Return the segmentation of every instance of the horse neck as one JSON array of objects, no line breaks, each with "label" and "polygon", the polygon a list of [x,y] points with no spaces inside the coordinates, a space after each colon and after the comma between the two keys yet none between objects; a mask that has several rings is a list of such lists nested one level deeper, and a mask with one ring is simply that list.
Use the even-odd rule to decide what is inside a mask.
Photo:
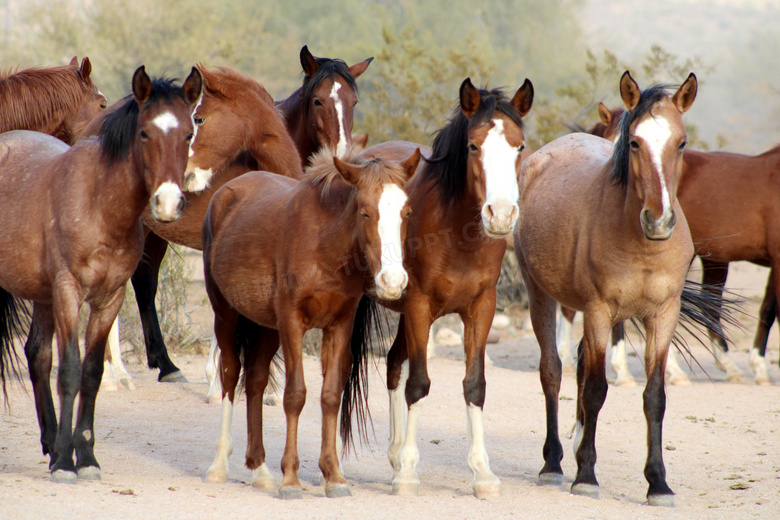
[{"label": "horse neck", "polygon": [[346,263],[349,267],[347,272],[354,276],[359,271],[354,268],[355,260],[362,260],[362,252],[360,248],[356,226],[355,212],[352,204],[345,203],[351,188],[335,180],[329,192],[325,197],[321,196],[322,191],[320,187],[309,185],[307,189],[307,196],[317,201],[321,211],[316,216],[320,241],[328,246],[320,249],[329,255],[328,260],[322,259],[323,264],[342,266]]},{"label": "horse neck", "polygon": [[407,186],[407,190],[410,194],[410,202],[413,209],[412,216],[412,222],[417,222],[415,228],[420,227],[422,219],[426,221],[426,227],[430,226],[443,233],[453,233],[452,237],[463,237],[464,233],[469,233],[469,240],[458,240],[461,247],[479,246],[481,242],[487,238],[482,228],[481,217],[481,209],[482,205],[475,195],[468,189],[464,189],[462,195],[456,199],[443,202],[441,196],[441,187],[435,180],[425,179],[423,175],[416,175]]},{"label": "horse neck", "polygon": [[278,103],[278,107],[282,112],[288,133],[292,139],[297,150],[302,164],[307,164],[308,160],[317,150],[316,143],[314,143],[307,132],[303,107],[300,96],[303,88],[299,88],[286,99]]},{"label": "horse neck", "polygon": [[[295,144],[281,121],[279,121],[279,128],[273,140],[263,139],[264,127],[258,126],[255,137],[250,137],[247,141],[250,147],[247,151],[252,155],[257,162],[259,169],[295,179],[301,179],[303,175],[302,162]],[[272,145],[273,151],[268,151]]]}]

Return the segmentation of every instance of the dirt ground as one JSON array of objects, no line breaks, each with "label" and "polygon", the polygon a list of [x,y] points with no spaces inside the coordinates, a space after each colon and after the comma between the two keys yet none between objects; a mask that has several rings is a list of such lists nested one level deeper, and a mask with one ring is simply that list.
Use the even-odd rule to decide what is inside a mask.
[{"label": "dirt ground", "polygon": [[[669,387],[664,432],[664,455],[669,483],[676,494],[676,509],[656,509],[645,504],[646,482],[642,473],[646,452],[646,431],[642,408],[643,375],[640,355],[628,358],[639,387],[611,387],[599,421],[597,440],[600,500],[570,495],[569,488],[576,471],[568,432],[574,424],[575,375],[565,373],[560,400],[561,435],[566,449],[563,486],[538,487],[535,479],[541,466],[544,435],[544,403],[538,376],[538,348],[531,331],[517,329],[504,332],[502,341],[487,348],[494,365],[485,369],[488,383],[485,416],[486,443],[493,471],[502,480],[502,496],[480,501],[471,495],[471,474],[466,465],[467,439],[462,388],[463,358],[461,346],[439,347],[428,365],[433,387],[422,411],[419,434],[421,492],[418,498],[402,498],[391,495],[391,470],[386,458],[388,401],[384,386],[384,361],[378,360],[369,391],[376,440],[342,463],[354,496],[340,499],[325,498],[318,468],[320,422],[318,400],[321,381],[317,358],[304,360],[309,399],[302,416],[299,438],[304,499],[288,502],[249,486],[250,472],[242,465],[246,439],[245,400],[239,402],[234,413],[233,436],[235,447],[227,484],[206,484],[203,478],[213,459],[220,420],[220,406],[206,404],[205,357],[190,355],[173,358],[191,382],[184,384],[159,384],[155,374],[139,364],[128,364],[138,389],[99,393],[95,422],[96,454],[102,467],[102,481],[81,481],[74,485],[52,483],[41,449],[31,390],[10,386],[10,408],[0,413],[0,519],[133,518],[473,518],[697,518],[780,518],[780,386],[760,387],[753,383],[747,364],[747,350],[752,341],[754,320],[745,316],[746,331],[735,333],[735,362],[747,375],[742,383],[727,383],[703,347],[692,346],[701,367],[691,369],[692,386]],[[746,311],[755,314],[766,279],[766,270],[739,263],[733,268],[728,286],[747,297]],[[265,437],[269,466],[279,482],[285,418],[281,406],[265,406]],[[780,384],[777,332],[770,337],[770,375]]]}]

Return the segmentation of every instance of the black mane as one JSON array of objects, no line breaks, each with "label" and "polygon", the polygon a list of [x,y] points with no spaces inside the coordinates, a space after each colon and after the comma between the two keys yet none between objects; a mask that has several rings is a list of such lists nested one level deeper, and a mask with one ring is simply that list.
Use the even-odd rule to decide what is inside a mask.
[{"label": "black mane", "polygon": [[102,124],[99,136],[103,157],[111,164],[122,160],[127,156],[135,137],[138,118],[141,111],[158,102],[171,103],[177,97],[187,100],[182,87],[174,84],[175,79],[155,78],[152,82],[152,92],[143,107],[139,107],[134,97],[130,94],[124,98],[121,106],[105,118]]},{"label": "black mane", "polygon": [[625,112],[621,118],[619,125],[620,134],[615,146],[613,157],[613,170],[611,176],[611,180],[617,185],[625,188],[628,184],[630,148],[629,130],[633,123],[649,113],[654,105],[668,95],[668,90],[675,87],[672,85],[667,85],[654,85],[649,87],[641,93],[639,101],[634,109],[629,112]]},{"label": "black mane", "polygon": [[437,131],[432,148],[432,155],[423,169],[422,174],[426,180],[432,181],[441,187],[440,194],[440,201],[445,204],[462,197],[466,184],[466,176],[468,152],[468,131],[491,120],[496,110],[508,117],[523,130],[524,126],[519,114],[501,89],[484,90],[480,88],[481,103],[474,116],[469,120],[463,113],[459,106],[455,109],[447,125]]},{"label": "black mane", "polygon": [[[302,95],[304,100],[310,99],[313,94],[313,90],[321,84],[325,79],[334,77],[335,75],[339,75],[343,77],[349,86],[357,95],[358,89],[355,79],[349,71],[347,65],[343,60],[327,58],[315,58],[319,66],[318,70],[311,76],[305,76],[303,81],[302,90]],[[309,104],[303,103],[304,114],[307,116]]]}]

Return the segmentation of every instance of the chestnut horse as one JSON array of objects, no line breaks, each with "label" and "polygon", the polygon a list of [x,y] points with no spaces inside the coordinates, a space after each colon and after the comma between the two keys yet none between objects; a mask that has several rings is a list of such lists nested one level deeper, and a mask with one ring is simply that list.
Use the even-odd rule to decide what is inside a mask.
[{"label": "chestnut horse", "polygon": [[[423,169],[406,186],[412,208],[404,254],[409,280],[404,296],[396,302],[378,301],[383,305],[402,314],[397,335],[387,358],[387,383],[390,396],[390,444],[388,456],[394,470],[393,492],[397,494],[417,494],[420,482],[415,471],[419,458],[416,437],[420,411],[431,386],[427,371],[427,342],[433,320],[450,313],[458,313],[464,324],[464,347],[466,355],[466,375],[463,382],[470,444],[467,462],[474,475],[472,486],[476,497],[498,494],[501,482],[490,470],[484,443],[482,412],[485,396],[484,359],[487,336],[495,313],[496,286],[507,241],[518,214],[518,181],[520,153],[524,146],[523,117],[530,111],[533,98],[533,86],[527,79],[510,101],[502,91],[476,89],[467,78],[461,85],[459,105],[448,124],[438,132]],[[393,141],[370,147],[367,152],[377,156],[397,158],[405,156],[418,145]],[[404,408],[408,409],[408,421],[404,432]]]},{"label": "chestnut horse", "polygon": [[678,322],[682,302],[691,297],[690,290],[684,291],[685,279],[694,251],[685,217],[676,198],[687,137],[681,115],[693,105],[698,83],[693,73],[672,96],[660,85],[641,91],[627,71],[620,80],[620,95],[629,111],[622,121],[617,145],[587,134],[570,134],[547,144],[522,163],[521,213],[515,233],[515,249],[528,291],[532,324],[541,349],[540,375],[547,408],[547,435],[543,451],[545,464],[539,475],[540,483],[562,483],[561,461],[563,453],[558,435],[558,404],[562,367],[556,351],[555,311],[556,302],[584,313],[584,335],[579,348],[576,452],[578,470],[571,491],[575,494],[597,497],[595,433],[598,414],[606,397],[605,349],[612,325],[635,316],[644,323],[647,341],[645,360],[647,383],[643,396],[648,430],[648,455],[644,473],[649,483],[648,502],[654,505],[673,505],[673,494],[666,481],[661,439],[665,402],[664,375],[667,353]]},{"label": "chestnut horse", "polygon": [[49,134],[71,145],[81,129],[90,120],[106,107],[106,99],[89,77],[92,69],[89,58],[83,58],[80,67],[75,56],[69,65],[44,68],[31,68],[11,73],[0,73],[0,132],[7,132],[13,130],[30,130]]},{"label": "chestnut horse", "polygon": [[344,60],[314,57],[305,45],[300,52],[300,60],[304,74],[303,85],[285,100],[276,103],[282,112],[290,134],[295,142],[303,164],[307,164],[315,153],[324,147],[335,150],[337,156],[341,156],[352,142],[353,114],[354,108],[358,101],[358,90],[356,79],[365,72],[373,58],[369,58],[352,66],[347,66]]},{"label": "chestnut horse", "polygon": [[[1,359],[5,359],[0,375],[5,385],[6,372],[13,355],[13,325],[17,322],[15,298],[33,301],[32,328],[25,347],[35,397],[44,454],[51,455],[51,473],[56,482],[100,478],[100,469],[94,455],[94,419],[95,401],[103,369],[105,342],[124,298],[124,287],[140,259],[143,243],[140,213],[150,204],[155,219],[173,222],[180,214],[184,200],[181,189],[192,131],[191,110],[201,93],[201,75],[194,69],[181,88],[165,80],[150,80],[142,66],[132,76],[133,95],[120,102],[119,108],[106,112],[99,135],[79,142],[72,147],[50,136],[26,130],[0,134],[0,204],[4,233],[0,238]],[[52,363],[51,340],[56,332],[59,358],[58,387],[61,414],[57,422],[49,382]],[[78,313],[84,302],[90,305],[83,363],[80,359],[78,340]],[[74,400],[80,394],[77,421],[73,428]],[[77,462],[72,461],[75,448]]]},{"label": "chestnut horse", "polygon": [[[344,391],[343,411],[348,423],[353,403],[349,384],[360,385],[360,378],[349,383],[350,367],[353,375],[362,372],[355,368],[366,358],[363,351],[350,350],[350,337],[358,304],[365,291],[375,292],[380,299],[393,300],[400,297],[408,280],[400,253],[410,210],[403,184],[415,171],[420,159],[419,149],[399,165],[382,159],[349,155],[344,163],[326,149],[315,157],[305,179],[299,182],[267,172],[250,172],[227,184],[214,195],[203,225],[204,272],[207,292],[215,313],[214,329],[221,354],[220,376],[223,390],[222,425],[215,460],[207,473],[207,481],[223,482],[227,479],[228,457],[232,451],[230,430],[235,391],[242,365],[246,375],[248,442],[245,465],[253,471],[252,485],[265,489],[275,489],[274,480],[266,466],[262,435],[262,394],[268,381],[270,364],[281,344],[285,366],[284,410],[287,417],[287,440],[282,461],[283,480],[279,492],[280,498],[300,498],[303,492],[298,478],[297,423],[306,398],[302,362],[302,340],[306,329],[323,328],[321,359],[324,378],[322,390],[322,449],[319,463],[328,497],[351,495],[350,489],[340,470],[336,444],[336,422]],[[290,239],[305,233],[305,239]]]}]

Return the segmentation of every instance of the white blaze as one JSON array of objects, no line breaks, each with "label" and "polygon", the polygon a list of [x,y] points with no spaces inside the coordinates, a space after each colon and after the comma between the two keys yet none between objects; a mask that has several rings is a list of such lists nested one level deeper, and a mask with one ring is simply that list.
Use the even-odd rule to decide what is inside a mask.
[{"label": "white blaze", "polygon": [[329,97],[334,100],[335,107],[337,114],[339,129],[339,138],[336,151],[337,156],[341,158],[346,151],[347,144],[345,128],[343,104],[338,94],[339,89],[341,88],[341,84],[335,80]]},{"label": "white blaze", "polygon": [[381,250],[381,268],[375,279],[377,287],[394,292],[394,290],[402,291],[408,279],[403,264],[401,228],[402,220],[401,212],[407,200],[407,195],[397,184],[387,183],[383,187],[383,191],[378,204],[379,216],[377,224]]},{"label": "white blaze", "polygon": [[202,92],[193,110],[191,115],[193,126],[193,136],[190,142],[189,151],[189,157],[192,157],[194,155],[194,151],[193,147],[198,132],[199,126],[195,122],[195,116],[199,107],[202,103],[203,99],[203,95]]},{"label": "white blaze", "polygon": [[667,217],[671,211],[671,203],[663,172],[662,156],[664,148],[671,137],[671,127],[668,121],[662,117],[648,117],[637,126],[635,133],[637,136],[642,138],[648,147],[652,163],[655,167],[660,180],[662,199],[663,213],[661,218]]},{"label": "white blaze", "polygon": [[[482,146],[481,160],[486,182],[486,196],[485,207],[491,206],[494,212],[507,211],[511,213],[519,198],[519,189],[517,180],[516,163],[519,153],[518,148],[509,144],[504,133],[504,121],[500,119],[493,119],[494,126],[490,129]],[[485,213],[483,209],[483,220]]]},{"label": "white blaze", "polygon": [[173,129],[178,128],[179,124],[178,119],[170,112],[166,112],[159,115],[153,119],[152,123],[159,128],[166,134]]}]

